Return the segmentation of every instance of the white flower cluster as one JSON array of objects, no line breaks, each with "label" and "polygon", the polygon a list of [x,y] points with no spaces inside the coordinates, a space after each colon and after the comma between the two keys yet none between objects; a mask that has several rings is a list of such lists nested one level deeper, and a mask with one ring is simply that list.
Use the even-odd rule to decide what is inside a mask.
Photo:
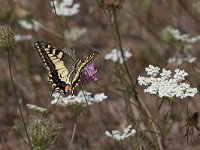
[{"label": "white flower cluster", "polygon": [[[57,15],[62,16],[72,16],[78,13],[79,11],[80,5],[76,3],[77,4],[73,4],[73,0],[62,0],[60,3],[56,0],[53,1],[53,2],[51,0],[51,5],[53,8],[53,3],[54,2],[55,7]],[[53,11],[54,13],[54,10]]]},{"label": "white flower cluster", "polygon": [[193,48],[193,45],[189,44],[185,44],[187,45],[184,45],[184,47],[183,51],[177,54],[175,54],[177,55],[168,59],[168,63],[172,63],[178,65],[180,65],[185,62],[186,63],[194,63],[197,59],[192,52]]},{"label": "white flower cluster", "polygon": [[[122,56],[120,51],[116,49],[113,49],[110,53],[106,54],[104,58],[107,60],[110,60],[114,62],[119,62],[121,65],[123,62]],[[131,56],[132,58],[132,54],[128,48],[123,48],[122,51],[123,49],[124,58],[125,56],[125,61],[127,61]]]},{"label": "white flower cluster", "polygon": [[28,34],[26,35],[20,34],[16,34],[15,37],[15,41],[22,41],[31,40],[33,38],[32,35]]},{"label": "white flower cluster", "polygon": [[112,132],[106,131],[105,134],[107,137],[110,137],[117,141],[122,141],[126,138],[127,138],[132,135],[133,135],[137,132],[136,131],[135,129],[131,129],[132,126],[130,125],[126,128],[124,128],[122,134],[120,131],[116,130],[112,130]]},{"label": "white flower cluster", "polygon": [[149,65],[148,69],[147,67],[146,69],[147,75],[151,76],[149,77],[144,77],[140,76],[137,78],[139,85],[143,85],[148,87],[143,91],[146,92],[147,92],[151,94],[158,94],[159,97],[174,97],[183,99],[189,96],[192,97],[194,97],[197,92],[198,92],[196,88],[191,88],[189,84],[182,82],[184,81],[186,76],[188,76],[188,72],[187,74],[184,70],[175,69],[175,73],[172,77],[171,72],[171,70],[168,70],[162,69],[162,71],[160,74],[160,68]]},{"label": "white flower cluster", "polygon": [[85,34],[87,31],[87,29],[85,28],[82,29],[78,28],[74,28],[68,31],[69,30],[66,30],[64,32],[65,38],[68,40],[75,41]]},{"label": "white flower cluster", "polygon": [[185,57],[172,57],[168,59],[168,63],[172,63],[175,64],[180,65],[184,62],[190,63],[194,63],[196,61],[197,57],[196,57],[189,55]]},{"label": "white flower cluster", "polygon": [[90,105],[103,101],[103,100],[108,98],[107,97],[104,93],[96,94],[93,98],[92,95],[91,97],[92,93],[84,91],[80,91],[77,95],[77,96],[72,95],[74,96],[68,95],[67,97],[63,97],[60,93],[55,92],[51,95],[55,98],[51,101],[51,104],[56,104],[64,106],[67,106],[75,104],[82,104],[83,106]]},{"label": "white flower cluster", "polygon": [[31,30],[38,31],[40,26],[40,25],[37,21],[33,20],[30,22],[26,20],[19,20],[18,22],[20,26],[27,30]]},{"label": "white flower cluster", "polygon": [[28,109],[40,112],[44,112],[48,110],[47,109],[42,107],[38,107],[37,105],[29,104],[26,105]]},{"label": "white flower cluster", "polygon": [[167,31],[170,32],[175,39],[180,41],[193,44],[200,40],[200,36],[192,37],[188,34],[181,34],[179,30],[178,29],[174,29],[171,27],[167,27]]}]

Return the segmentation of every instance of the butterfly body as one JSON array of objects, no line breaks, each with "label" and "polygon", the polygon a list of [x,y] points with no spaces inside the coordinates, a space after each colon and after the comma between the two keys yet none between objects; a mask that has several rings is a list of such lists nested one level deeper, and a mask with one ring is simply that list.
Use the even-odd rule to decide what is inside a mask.
[{"label": "butterfly body", "polygon": [[42,41],[38,41],[34,43],[35,50],[36,50],[48,72],[47,77],[48,75],[48,80],[50,84],[54,90],[65,94],[65,93],[69,92],[73,93],[75,86],[79,83],[80,79],[81,73],[84,67],[91,62],[94,58],[98,56],[98,52],[96,51],[93,52],[85,58],[81,59],[74,60],[74,57],[70,56],[70,54],[48,43]]}]

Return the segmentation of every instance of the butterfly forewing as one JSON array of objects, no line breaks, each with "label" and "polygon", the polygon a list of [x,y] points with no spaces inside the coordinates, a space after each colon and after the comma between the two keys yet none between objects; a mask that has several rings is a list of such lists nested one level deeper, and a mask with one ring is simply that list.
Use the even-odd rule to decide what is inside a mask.
[{"label": "butterfly forewing", "polygon": [[67,69],[67,68],[65,65],[64,59],[66,60],[70,58],[67,58],[67,54],[63,53],[62,50],[61,50],[54,46],[48,43],[39,41],[40,42],[35,42],[34,45],[35,48],[41,58],[43,63],[49,72],[48,73],[49,82],[54,89],[54,90],[65,93],[65,88],[66,84],[70,84],[68,79],[69,69],[71,69],[72,68]]}]

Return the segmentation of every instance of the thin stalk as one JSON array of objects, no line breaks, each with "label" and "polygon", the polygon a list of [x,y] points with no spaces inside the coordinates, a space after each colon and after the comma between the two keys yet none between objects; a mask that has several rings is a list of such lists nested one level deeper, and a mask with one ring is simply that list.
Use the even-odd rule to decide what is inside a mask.
[{"label": "thin stalk", "polygon": [[65,47],[67,47],[67,43],[65,42],[66,40],[65,36],[64,35],[64,31],[62,27],[60,26],[62,25],[61,20],[60,20],[58,15],[57,14],[56,8],[54,2],[54,0],[52,0],[52,5],[54,6],[52,6],[55,13],[58,24],[59,29],[62,37],[61,39],[62,39],[64,44],[65,44]]},{"label": "thin stalk", "polygon": [[130,103],[134,106],[139,109],[140,107],[139,108],[136,104],[131,101],[129,100],[131,99],[127,99],[127,98],[112,91],[107,89],[105,91],[105,88],[99,84],[97,82],[93,81],[95,84],[106,92],[107,92],[120,97],[127,101],[129,101],[129,103]]},{"label": "thin stalk", "polygon": [[62,38],[62,34],[58,34],[60,33],[55,32],[52,30],[48,28],[42,24],[38,22],[38,26],[49,33],[60,38]]},{"label": "thin stalk", "polygon": [[128,77],[131,83],[131,87],[133,91],[134,95],[133,93],[135,99],[139,104],[140,107],[142,107],[137,93],[135,89],[135,86],[131,76],[130,72],[126,63],[125,58],[122,47],[121,38],[119,31],[118,23],[117,22],[116,11],[113,7],[113,11],[114,23],[116,33],[116,37],[115,37],[119,46],[119,47],[121,54],[123,62],[123,64],[128,75]]},{"label": "thin stalk", "polygon": [[[82,86],[81,87],[81,91],[82,89],[84,99],[86,103],[87,108],[92,120],[92,122],[94,126],[94,128],[97,134],[99,139],[100,139],[100,133],[98,129],[96,128],[95,121],[89,108],[89,104],[85,94]],[[100,142],[102,146],[102,142],[100,140]]]},{"label": "thin stalk", "polygon": [[[119,29],[116,16],[116,9],[114,8],[112,9],[113,19],[113,23],[114,33],[115,39],[118,45],[118,47],[120,51],[122,57],[123,63],[125,69],[129,79],[131,83],[132,89],[133,87],[133,81],[131,77],[131,75],[129,71],[128,67],[125,61],[125,58],[122,47],[121,38],[119,31]],[[131,121],[130,115],[129,114],[131,113],[130,104],[128,101],[125,101],[125,107],[127,116],[128,122]],[[126,93],[123,94],[126,95]],[[111,22],[112,24],[112,21]]]},{"label": "thin stalk", "polygon": [[[123,83],[127,81],[124,81],[124,77],[122,73],[121,72],[121,68],[123,67],[118,67],[118,66],[115,62],[115,66],[116,72],[115,70],[116,73],[114,74],[118,74],[116,75],[118,79],[119,77],[119,84],[122,85],[123,88],[124,86],[123,91],[125,90],[128,91],[127,88],[126,83]],[[125,107],[126,115],[128,122],[129,124],[131,120],[130,114],[131,110],[130,106],[130,102],[125,100]],[[127,92],[123,92],[123,97],[126,97],[126,99],[130,99],[130,95],[129,97],[128,92],[126,93]]]},{"label": "thin stalk", "polygon": [[9,52],[8,53],[8,61],[9,67],[10,77],[13,88],[14,93],[17,104],[20,111],[20,115],[22,120],[26,135],[27,135],[28,140],[31,150],[33,150],[33,146],[32,148],[30,137],[29,137],[26,125],[22,111],[22,109],[20,105],[19,99],[17,94],[14,82],[12,74],[11,66],[11,62]]},{"label": "thin stalk", "polygon": [[77,124],[75,122],[74,126],[71,139],[70,142],[68,149],[69,150],[70,150],[71,146],[73,142],[76,130]]},{"label": "thin stalk", "polygon": [[[188,105],[188,101],[186,101],[186,109],[187,119],[189,116],[189,110]],[[187,134],[187,144],[189,144],[189,135]],[[188,133],[190,131],[186,132]]]},{"label": "thin stalk", "polygon": [[[153,118],[150,112],[144,103],[141,101],[144,109],[147,114],[150,118]],[[159,147],[160,150],[163,150],[163,148],[161,140],[158,135],[157,137],[156,135],[156,137]],[[153,119],[152,122],[153,120],[152,125],[154,132],[159,133],[156,127],[155,121]]]},{"label": "thin stalk", "polygon": [[181,0],[178,0],[179,3],[190,16],[199,24],[200,24],[200,20],[199,17],[196,16],[192,11],[192,9],[191,11],[186,3],[185,5],[185,2]]},{"label": "thin stalk", "polygon": [[119,31],[118,25],[116,17],[116,9],[113,8],[112,11],[113,9],[114,24],[115,25],[116,37],[117,42],[122,56],[123,64],[130,80],[132,87],[134,87],[134,84],[130,73],[128,67],[126,63],[125,58],[122,47],[121,38]]},{"label": "thin stalk", "polygon": [[121,139],[120,142],[122,150],[124,150],[123,141]]}]

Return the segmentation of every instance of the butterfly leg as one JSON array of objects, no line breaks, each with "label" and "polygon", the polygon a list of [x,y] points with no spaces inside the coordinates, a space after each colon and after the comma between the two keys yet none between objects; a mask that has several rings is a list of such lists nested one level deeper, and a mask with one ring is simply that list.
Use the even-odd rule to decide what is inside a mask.
[{"label": "butterfly leg", "polygon": [[75,95],[74,94],[74,86],[71,91],[71,96]]},{"label": "butterfly leg", "polygon": [[55,86],[53,90],[54,91],[52,91],[50,96],[52,96],[55,91]]}]

